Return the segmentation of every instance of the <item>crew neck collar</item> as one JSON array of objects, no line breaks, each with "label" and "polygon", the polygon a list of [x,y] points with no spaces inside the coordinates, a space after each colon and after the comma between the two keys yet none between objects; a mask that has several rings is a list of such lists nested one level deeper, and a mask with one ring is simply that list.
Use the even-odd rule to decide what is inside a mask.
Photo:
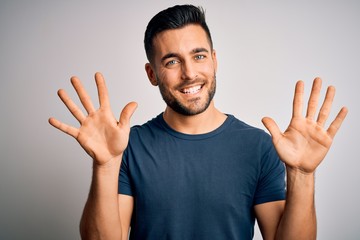
[{"label": "crew neck collar", "polygon": [[227,117],[223,123],[217,128],[207,133],[199,134],[188,134],[179,132],[171,128],[166,122],[163,117],[163,113],[160,113],[157,118],[159,121],[162,127],[171,135],[175,137],[187,140],[200,140],[213,137],[220,133],[233,121],[234,117],[233,115],[227,114],[226,115]]}]

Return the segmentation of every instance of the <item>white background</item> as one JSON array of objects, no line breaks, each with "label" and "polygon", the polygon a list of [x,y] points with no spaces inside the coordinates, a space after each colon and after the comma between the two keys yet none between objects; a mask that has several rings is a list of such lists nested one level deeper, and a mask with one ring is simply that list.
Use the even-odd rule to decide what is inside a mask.
[{"label": "white background", "polygon": [[[157,89],[148,82],[144,69],[146,61],[142,40],[145,28],[151,17],[159,11],[175,4],[185,2],[160,0],[152,1],[39,1],[1,0],[0,5],[0,138],[0,239],[79,239],[78,224],[88,192],[91,176],[91,161],[75,140],[51,127],[46,120],[53,116],[69,124],[79,125],[55,94],[59,88],[64,88],[79,103],[68,79],[74,74],[81,78],[96,104],[97,95],[93,76],[96,71],[102,72],[107,80],[113,110],[116,117],[127,102],[134,100],[140,104],[131,124],[141,124],[160,113],[165,106]],[[291,115],[293,89],[296,81],[303,79],[308,93],[313,77],[321,76],[325,85],[336,85],[337,93],[331,119],[343,104],[349,108],[349,115],[335,139],[333,146],[324,162],[317,170],[316,185],[316,205],[318,216],[318,239],[358,239],[360,233],[359,154],[359,130],[360,114],[359,110],[360,28],[360,2],[354,1],[189,1],[205,8],[219,62],[217,94],[215,100],[217,107],[225,113],[230,113],[252,125],[262,128],[261,118],[267,115],[273,117],[282,129],[286,128]],[[257,230],[255,239],[261,239]]]}]

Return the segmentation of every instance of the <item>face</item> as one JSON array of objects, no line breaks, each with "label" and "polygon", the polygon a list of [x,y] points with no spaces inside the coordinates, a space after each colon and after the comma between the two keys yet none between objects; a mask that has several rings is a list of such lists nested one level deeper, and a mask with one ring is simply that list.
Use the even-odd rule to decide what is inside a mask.
[{"label": "face", "polygon": [[211,47],[205,32],[199,25],[189,25],[180,29],[168,30],[160,33],[154,39],[154,44],[155,54],[153,64],[146,64],[146,70],[150,80],[153,85],[158,85],[161,94],[168,107],[172,110],[180,114],[189,116],[198,114],[203,112],[209,107],[215,93],[216,85],[216,72],[217,64],[215,51]]}]

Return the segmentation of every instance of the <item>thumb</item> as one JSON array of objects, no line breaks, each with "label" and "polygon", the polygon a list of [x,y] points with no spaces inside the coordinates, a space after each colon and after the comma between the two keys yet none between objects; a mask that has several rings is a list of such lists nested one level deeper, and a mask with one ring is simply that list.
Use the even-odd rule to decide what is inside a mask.
[{"label": "thumb", "polygon": [[119,125],[122,126],[126,125],[130,125],[130,119],[135,111],[137,107],[137,103],[135,102],[130,102],[125,106],[121,112],[119,121]]},{"label": "thumb", "polygon": [[262,122],[267,129],[270,133],[273,139],[273,141],[275,144],[278,140],[282,135],[282,134],[278,126],[274,120],[272,118],[268,117],[264,117],[262,120]]}]

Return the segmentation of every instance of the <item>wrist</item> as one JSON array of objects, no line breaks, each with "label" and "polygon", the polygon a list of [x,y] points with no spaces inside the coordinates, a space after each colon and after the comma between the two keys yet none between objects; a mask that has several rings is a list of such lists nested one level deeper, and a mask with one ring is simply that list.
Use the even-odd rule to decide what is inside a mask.
[{"label": "wrist", "polygon": [[296,168],[288,167],[289,166],[286,167],[287,179],[286,177],[287,183],[287,190],[290,191],[296,190],[297,191],[301,189],[303,190],[301,191],[308,191],[304,189],[307,189],[312,192],[314,188],[315,172],[306,172],[300,169]]},{"label": "wrist", "polygon": [[287,165],[286,166],[286,170],[287,174],[290,174],[295,176],[300,175],[298,176],[310,177],[315,175],[315,171],[309,172],[304,170],[300,168],[294,167]]},{"label": "wrist", "polygon": [[112,157],[111,159],[106,162],[101,164],[95,159],[93,159],[93,170],[94,172],[108,174],[114,172],[118,174],[121,165],[122,159],[123,154],[120,154],[120,155]]}]

